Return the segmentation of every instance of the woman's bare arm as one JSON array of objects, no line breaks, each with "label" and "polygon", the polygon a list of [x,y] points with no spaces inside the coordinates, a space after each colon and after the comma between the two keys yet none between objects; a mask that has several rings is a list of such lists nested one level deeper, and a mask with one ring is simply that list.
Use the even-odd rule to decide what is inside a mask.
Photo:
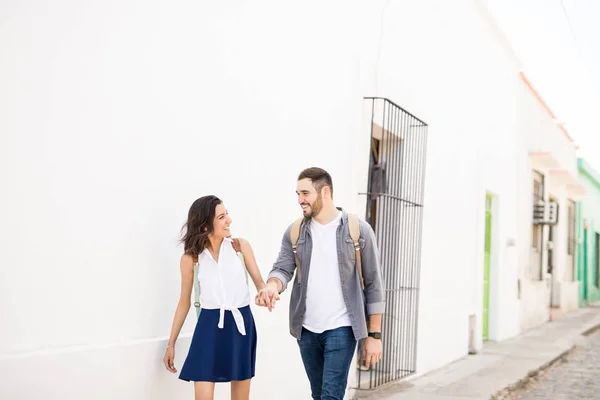
[{"label": "woman's bare arm", "polygon": [[170,336],[168,344],[170,346],[174,345],[178,337],[189,310],[191,301],[191,293],[193,286],[194,259],[188,255],[183,255],[180,262],[181,280],[181,290],[180,297],[174,317]]},{"label": "woman's bare arm", "polygon": [[257,264],[252,248],[250,244],[247,240],[240,238],[240,244],[241,250],[247,270],[255,286],[257,291],[261,290],[265,287],[265,283],[263,279]]}]

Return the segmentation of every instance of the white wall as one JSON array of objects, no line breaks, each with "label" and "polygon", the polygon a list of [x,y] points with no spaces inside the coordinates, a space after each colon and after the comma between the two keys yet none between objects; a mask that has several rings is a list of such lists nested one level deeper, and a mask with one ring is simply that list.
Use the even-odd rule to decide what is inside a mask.
[{"label": "white wall", "polygon": [[518,332],[518,309],[516,301],[516,256],[513,249],[504,247],[505,239],[516,236],[514,188],[515,118],[514,88],[517,83],[519,66],[498,34],[490,25],[484,10],[476,1],[445,2],[441,1],[413,2],[390,2],[386,11],[384,44],[379,67],[380,73],[379,94],[394,100],[429,123],[421,279],[417,370],[421,374],[466,355],[468,350],[469,314],[477,314],[477,336],[481,338],[484,215],[486,190],[499,196],[494,246],[498,249],[495,263],[493,338],[500,339],[512,336]]},{"label": "white wall", "polygon": [[[0,308],[3,328],[0,335],[0,399],[190,398],[192,387],[164,371],[161,361],[179,292],[177,235],[192,202],[207,192],[223,197],[234,219],[235,234],[248,238],[254,246],[263,274],[267,274],[276,256],[283,231],[299,213],[294,191],[296,176],[302,168],[318,164],[333,173],[338,204],[354,210],[361,171],[367,168],[367,151],[356,146],[362,120],[362,96],[353,30],[356,13],[336,23],[339,29],[330,31],[332,15],[338,15],[342,2],[323,4],[314,1],[295,8],[273,0],[259,4],[178,2],[64,1],[48,4],[36,1],[7,3],[0,19],[1,143],[1,240],[7,245],[0,253]],[[287,293],[275,314],[255,309],[259,333],[257,376],[252,397],[272,398],[268,385],[274,383],[291,398],[308,398],[308,384],[294,340],[287,331]],[[177,346],[176,366],[181,367],[188,344],[183,338]],[[194,323],[192,313],[182,331],[190,334]]]},{"label": "white wall", "polygon": [[[504,339],[518,333],[517,250],[505,244],[520,233],[516,221],[520,159],[515,98],[519,66],[477,0],[445,1],[304,2],[301,8],[274,1],[257,3],[133,2],[62,1],[49,6],[32,0],[10,4],[0,18],[1,85],[0,154],[2,187],[0,240],[10,245],[0,253],[0,310],[4,328],[0,337],[0,397],[12,399],[49,398],[190,398],[192,388],[164,371],[161,360],[179,290],[177,235],[192,201],[213,192],[224,199],[234,220],[235,233],[252,242],[263,274],[271,270],[285,226],[299,214],[294,193],[296,174],[305,166],[320,165],[333,173],[336,203],[363,214],[366,183],[369,130],[362,96],[386,96],[429,124],[419,317],[418,373],[424,373],[467,354],[470,315],[475,314],[481,337],[484,212],[486,191],[495,195],[491,338]],[[288,293],[274,314],[254,309],[259,331],[257,375],[251,396],[272,399],[269,384],[291,399],[309,398],[308,383],[287,324]],[[185,337],[178,342],[176,365],[180,367],[189,343]],[[191,314],[183,330],[189,336],[195,320]],[[218,398],[225,398],[226,386],[220,386]]]},{"label": "white wall", "polygon": [[[521,330],[526,330],[549,320],[551,297],[553,306],[557,306],[562,313],[576,308],[578,303],[578,282],[565,282],[565,270],[567,262],[568,215],[568,199],[573,197],[566,189],[564,182],[553,175],[552,170],[565,170],[576,178],[576,153],[574,145],[560,128],[547,108],[526,84],[522,81],[518,98],[519,110],[519,124],[520,134],[527,140],[527,151],[533,153],[550,153],[557,165],[552,166],[540,165],[532,155],[523,160],[522,171],[518,180],[523,200],[519,205],[519,214],[518,223],[521,234],[519,244],[519,273],[521,288]],[[547,244],[549,236],[549,227],[543,227],[543,239],[542,254],[543,280],[531,280],[530,261],[532,221],[533,168],[544,175],[546,199],[553,198],[559,203],[559,222],[554,227],[554,276],[547,273],[548,259]]]},{"label": "white wall", "polygon": [[[522,83],[517,97],[519,114],[519,132],[526,144],[521,160],[521,174],[517,177],[522,200],[519,204],[519,238],[518,242],[519,254],[519,275],[521,311],[520,326],[522,331],[549,320],[550,293],[550,284],[544,271],[544,279],[540,280],[532,279],[530,260],[531,243],[532,239],[533,187],[533,171],[534,167],[539,170],[529,155],[529,152],[545,151],[546,147],[536,147],[535,143],[541,143],[548,124],[548,114],[526,85]],[[542,247],[542,267],[545,272],[547,262],[547,253]],[[544,244],[548,235],[548,229],[543,227]],[[548,180],[544,187],[548,190]]]}]

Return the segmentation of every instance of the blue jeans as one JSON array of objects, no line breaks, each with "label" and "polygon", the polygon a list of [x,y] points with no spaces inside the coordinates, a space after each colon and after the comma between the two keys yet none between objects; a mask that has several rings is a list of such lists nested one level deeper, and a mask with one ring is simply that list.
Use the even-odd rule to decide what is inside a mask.
[{"label": "blue jeans", "polygon": [[347,384],[349,368],[354,354],[357,342],[355,338],[351,327],[341,327],[336,329],[326,331],[320,334],[314,333],[304,328],[302,329],[301,338],[298,342],[303,362],[311,386],[312,400],[343,400]]}]

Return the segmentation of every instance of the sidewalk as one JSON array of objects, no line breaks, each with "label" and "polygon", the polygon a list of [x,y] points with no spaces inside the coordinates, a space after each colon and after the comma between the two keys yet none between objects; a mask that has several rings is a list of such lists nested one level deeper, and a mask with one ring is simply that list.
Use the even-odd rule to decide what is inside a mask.
[{"label": "sidewalk", "polygon": [[478,354],[468,356],[440,369],[413,380],[404,381],[373,391],[361,391],[356,394],[358,399],[387,400],[405,399],[416,400],[489,400],[504,389],[518,384],[531,373],[544,368],[567,354],[582,339],[584,334],[600,325],[600,307],[591,306],[573,311],[550,323],[546,323],[515,338],[500,342],[486,344]]}]

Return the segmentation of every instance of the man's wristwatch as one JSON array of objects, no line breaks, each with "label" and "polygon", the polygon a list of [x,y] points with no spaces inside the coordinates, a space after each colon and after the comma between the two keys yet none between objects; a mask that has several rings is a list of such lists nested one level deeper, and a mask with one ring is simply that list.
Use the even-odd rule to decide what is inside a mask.
[{"label": "man's wristwatch", "polygon": [[368,335],[370,337],[372,337],[376,339],[381,340],[381,332],[369,332]]}]

